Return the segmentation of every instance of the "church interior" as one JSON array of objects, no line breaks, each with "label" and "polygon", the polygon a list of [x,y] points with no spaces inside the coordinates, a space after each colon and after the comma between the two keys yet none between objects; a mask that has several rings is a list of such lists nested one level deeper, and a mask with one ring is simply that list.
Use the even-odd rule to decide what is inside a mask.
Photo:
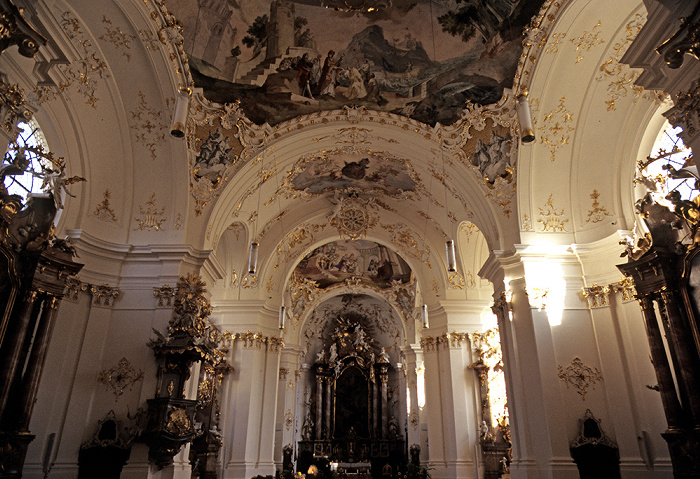
[{"label": "church interior", "polygon": [[692,151],[700,145],[700,2],[679,0],[83,0],[0,0],[0,137],[6,146],[0,177],[0,478],[249,479],[435,479],[700,478],[700,341],[700,179]]}]

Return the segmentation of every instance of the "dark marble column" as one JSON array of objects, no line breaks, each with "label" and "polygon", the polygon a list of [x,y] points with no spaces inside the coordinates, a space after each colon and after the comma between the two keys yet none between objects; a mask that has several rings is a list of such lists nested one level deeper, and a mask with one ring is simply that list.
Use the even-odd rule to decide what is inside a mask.
[{"label": "dark marble column", "polygon": [[683,424],[683,416],[682,409],[676,391],[670,366],[664,345],[657,317],[654,309],[654,305],[652,300],[649,296],[639,297],[639,301],[646,326],[647,335],[650,348],[653,365],[655,370],[668,425],[669,431],[673,431],[681,429]]},{"label": "dark marble column", "polygon": [[18,429],[21,431],[28,431],[29,423],[36,398],[39,382],[43,368],[50,339],[60,303],[60,298],[49,295],[44,301],[42,313],[39,322],[29,359],[27,370],[23,378],[22,388],[20,396],[21,398],[22,410],[18,422]]},{"label": "dark marble column", "polygon": [[36,313],[33,314],[34,310],[34,305],[38,295],[37,290],[30,290],[25,296],[24,302],[17,318],[16,329],[8,336],[7,353],[2,358],[2,363],[0,366],[0,380],[4,386],[0,390],[0,419],[4,414],[20,362],[23,355],[23,347],[29,326]]}]

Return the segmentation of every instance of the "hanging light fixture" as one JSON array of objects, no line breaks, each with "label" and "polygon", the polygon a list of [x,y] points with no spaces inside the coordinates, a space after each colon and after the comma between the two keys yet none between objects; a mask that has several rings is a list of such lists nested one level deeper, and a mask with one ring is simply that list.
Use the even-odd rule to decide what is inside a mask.
[{"label": "hanging light fixture", "polygon": [[446,241],[446,248],[447,266],[448,272],[452,273],[456,272],[456,263],[455,254],[454,241],[450,239],[450,240]]},{"label": "hanging light fixture", "polygon": [[257,269],[258,251],[258,244],[255,240],[250,243],[249,257],[248,264],[248,272],[253,275],[256,274]]},{"label": "hanging light fixture", "polygon": [[535,139],[528,97],[528,91],[524,88],[517,97],[517,110],[520,128],[521,143],[532,143]]},{"label": "hanging light fixture", "polygon": [[[447,269],[450,274],[456,272],[456,266],[454,242],[451,238],[446,241],[446,249]],[[446,228],[450,229],[449,227],[450,223],[448,207],[448,193],[446,169],[445,164],[444,153],[441,153],[443,165],[443,173],[445,209],[445,220]]]},{"label": "hanging light fixture", "polygon": [[183,138],[185,135],[189,101],[191,90],[188,88],[181,88],[177,99],[175,113],[174,115],[170,135],[176,138]]},{"label": "hanging light fixture", "polygon": [[279,323],[278,328],[283,331],[285,324],[285,314],[286,310],[285,306],[281,306],[280,308],[279,317]]},{"label": "hanging light fixture", "polygon": [[258,232],[257,227],[258,220],[260,213],[260,206],[262,191],[262,187],[264,175],[264,160],[266,144],[265,142],[266,135],[263,140],[263,147],[262,154],[260,158],[260,170],[259,175],[260,181],[258,188],[257,209],[255,213],[253,238],[250,244],[248,266],[248,274],[255,275],[257,271],[258,253],[258,249],[259,245],[256,239],[255,239]]},{"label": "hanging light fixture", "polygon": [[428,318],[428,308],[427,304],[424,304],[421,309],[422,313],[422,324],[424,329],[426,329],[429,327]]}]

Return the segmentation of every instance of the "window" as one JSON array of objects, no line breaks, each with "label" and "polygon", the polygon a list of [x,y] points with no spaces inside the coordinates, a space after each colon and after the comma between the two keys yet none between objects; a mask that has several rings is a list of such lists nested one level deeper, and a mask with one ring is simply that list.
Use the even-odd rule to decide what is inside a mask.
[{"label": "window", "polygon": [[681,200],[691,200],[700,193],[700,183],[698,179],[698,172],[693,159],[691,150],[685,146],[678,134],[683,131],[681,127],[673,127],[666,121],[650,155],[645,161],[640,162],[640,171],[644,178],[651,183],[646,184],[648,189],[653,184],[657,185],[659,197],[664,197],[674,192],[678,192]]},{"label": "window", "polygon": [[49,164],[48,160],[41,157],[40,152],[47,154],[49,150],[44,136],[36,120],[32,119],[28,122],[23,122],[18,125],[20,130],[15,141],[10,144],[3,160],[1,169],[4,173],[4,185],[9,194],[19,195],[25,200],[29,193],[40,193],[46,191],[43,187],[43,181],[40,176]]}]

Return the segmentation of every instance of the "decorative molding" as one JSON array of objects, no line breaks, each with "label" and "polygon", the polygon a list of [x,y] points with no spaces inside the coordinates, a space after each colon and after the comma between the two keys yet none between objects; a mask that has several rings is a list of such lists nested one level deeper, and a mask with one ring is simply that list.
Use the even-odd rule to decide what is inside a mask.
[{"label": "decorative molding", "polygon": [[561,381],[565,383],[568,389],[570,383],[575,388],[584,401],[589,387],[595,388],[595,383],[603,380],[601,373],[599,369],[586,366],[579,357],[574,357],[568,366],[564,367],[560,365],[557,366],[558,376]]},{"label": "decorative molding", "polygon": [[157,307],[172,307],[173,302],[176,292],[176,288],[170,286],[166,284],[158,288],[153,288],[153,297],[158,299]]},{"label": "decorative molding", "polygon": [[258,276],[255,274],[246,273],[242,280],[241,285],[244,289],[251,289],[257,287],[258,281]]},{"label": "decorative molding", "polygon": [[142,370],[134,368],[124,356],[117,364],[109,368],[99,372],[97,380],[101,383],[105,384],[108,390],[111,390],[115,397],[115,403],[123,393],[126,388],[133,389],[134,384],[143,379],[144,374]]},{"label": "decorative molding", "polygon": [[233,344],[238,341],[242,343],[244,349],[266,349],[271,352],[280,352],[284,345],[283,338],[263,336],[262,332],[254,333],[249,330],[245,333],[232,333],[228,331],[224,331],[222,334],[222,340],[225,346]]},{"label": "decorative molding", "polygon": [[281,381],[285,381],[290,371],[288,368],[281,368],[283,367],[279,368],[279,378]]},{"label": "decorative molding", "polygon": [[528,287],[527,290],[528,297],[531,307],[534,307],[541,311],[547,307],[547,298],[550,291],[549,287],[544,288],[536,287]]},{"label": "decorative molding", "polygon": [[130,112],[132,123],[130,126],[135,132],[135,137],[136,143],[140,143],[148,149],[153,160],[157,158],[156,152],[157,144],[165,140],[165,132],[168,126],[164,113],[147,104],[144,94],[140,89],[138,93],[139,101],[137,108]]},{"label": "decorative molding", "polygon": [[414,408],[413,408],[410,414],[408,419],[414,431],[418,429],[419,423],[420,425],[419,415],[416,409]]},{"label": "decorative molding", "polygon": [[117,222],[117,218],[115,213],[110,204],[111,193],[109,189],[106,189],[103,194],[103,201],[98,205],[93,213],[99,220],[107,222],[111,221],[113,222]]},{"label": "decorative molding", "polygon": [[471,222],[467,221],[468,222],[463,222],[460,226],[460,232],[464,233],[465,239],[468,244],[473,236],[480,232],[479,228]]},{"label": "decorative molding", "polygon": [[601,206],[598,200],[600,194],[595,188],[589,197],[593,200],[592,205],[592,209],[588,211],[588,216],[585,222],[597,223],[602,222],[606,216],[612,216],[606,209],[607,208]]},{"label": "decorative molding", "polygon": [[286,430],[290,430],[290,429],[294,423],[294,416],[291,410],[289,408],[285,414],[285,426]]},{"label": "decorative molding", "polygon": [[521,225],[521,230],[524,231],[533,231],[533,229],[529,215],[523,215]]},{"label": "decorative molding", "polygon": [[538,208],[540,212],[540,219],[537,220],[542,226],[542,232],[566,232],[565,225],[570,220],[566,219],[563,219],[564,213],[564,209],[558,210],[555,209],[553,203],[553,196],[551,193],[544,208],[540,207]]},{"label": "decorative molding", "polygon": [[336,191],[335,200],[335,206],[330,216],[328,217],[330,225],[336,228],[341,239],[346,237],[352,240],[360,238],[365,238],[368,230],[374,228],[379,221],[378,206],[374,197],[366,199],[361,198],[355,194],[348,196],[342,196]]},{"label": "decorative molding", "polygon": [[469,333],[459,333],[454,331],[450,333],[448,332],[436,337],[430,336],[425,337],[420,340],[420,345],[426,352],[439,350],[441,346],[445,349],[462,347],[462,342],[469,341],[470,337]]},{"label": "decorative molding", "polygon": [[642,71],[632,69],[627,65],[620,63],[622,57],[636,37],[646,21],[645,15],[637,14],[626,26],[625,31],[625,37],[613,45],[613,55],[599,67],[599,74],[595,77],[598,82],[608,81],[608,99],[605,104],[608,111],[616,111],[616,101],[625,97],[630,93],[635,95],[635,99],[644,98],[660,105],[668,96],[662,91],[645,90],[642,86],[634,84]]},{"label": "decorative molding", "polygon": [[556,151],[568,143],[570,138],[570,134],[574,131],[573,122],[573,116],[568,110],[565,105],[565,97],[562,95],[557,106],[543,117],[542,126],[536,128],[540,131],[540,143],[546,146],[550,152],[550,159],[553,163],[556,158]]},{"label": "decorative molding", "polygon": [[596,25],[592,28],[590,32],[585,32],[580,36],[576,38],[571,38],[570,41],[576,48],[577,59],[575,63],[579,63],[583,58],[584,52],[589,52],[594,47],[606,43],[600,36],[601,21],[599,20]]},{"label": "decorative molding", "polygon": [[23,90],[16,84],[12,85],[5,82],[3,76],[0,76],[0,124],[10,137],[16,138],[18,133],[17,124],[24,121],[28,121],[32,118],[33,114],[27,106]]},{"label": "decorative molding", "polygon": [[70,277],[66,279],[66,290],[64,295],[64,299],[75,302],[78,301],[79,293],[88,291],[90,284],[84,283],[77,277]]},{"label": "decorative molding", "polygon": [[91,40],[83,31],[81,23],[73,15],[71,11],[65,11],[61,18],[61,25],[67,36],[73,41],[78,43],[81,55],[68,65],[58,65],[59,70],[65,75],[66,79],[62,81],[56,86],[48,86],[36,87],[35,91],[39,104],[55,99],[59,92],[63,93],[70,87],[75,85],[78,93],[83,95],[86,99],[86,104],[96,109],[99,100],[96,95],[97,85],[97,79],[109,78],[106,63],[98,57]]},{"label": "decorative molding", "polygon": [[89,290],[92,297],[92,305],[99,306],[109,307],[113,306],[114,302],[120,295],[120,290],[107,284],[101,285],[90,285]]},{"label": "decorative molding", "polygon": [[293,274],[290,283],[287,293],[290,298],[292,318],[295,323],[299,322],[309,307],[323,291],[318,286],[316,282]]},{"label": "decorative molding", "polygon": [[554,54],[559,52],[559,45],[561,45],[566,37],[566,32],[558,32],[560,33],[555,33],[549,36],[549,42],[547,43],[547,47],[543,53],[550,54]]},{"label": "decorative molding", "polygon": [[91,301],[94,306],[110,307],[113,306],[114,302],[121,294],[120,290],[116,287],[109,286],[108,284],[97,285],[83,282],[77,277],[69,277],[66,281],[65,299],[72,301],[78,301],[80,292],[88,292],[91,296]]},{"label": "decorative molding", "polygon": [[514,86],[513,91],[518,92],[528,88],[531,73],[540,56],[547,51],[544,48],[547,43],[550,31],[557,20],[562,6],[565,2],[550,0],[545,0],[536,16],[532,18],[529,25],[524,30],[523,50],[521,54],[513,84]]},{"label": "decorative molding", "polygon": [[155,201],[155,192],[143,206],[139,206],[139,210],[143,218],[136,217],[135,220],[138,224],[137,230],[146,230],[151,231],[152,229],[158,231],[162,229],[162,225],[166,220],[166,218],[161,218],[165,212],[165,206],[159,210],[156,206]]},{"label": "decorative molding", "polygon": [[430,256],[430,247],[423,237],[419,235],[417,239],[414,235],[414,231],[404,223],[386,224],[380,223],[381,227],[390,234],[390,240],[396,247],[398,252],[415,259],[425,264],[428,268],[433,269],[429,260]]},{"label": "decorative molding", "polygon": [[610,288],[613,293],[620,294],[623,302],[628,302],[636,300],[636,290],[635,290],[633,278],[629,277],[624,277],[616,283],[613,283],[609,285]]},{"label": "decorative molding", "polygon": [[281,265],[295,259],[301,255],[305,249],[315,242],[315,235],[326,228],[328,224],[301,224],[286,235],[279,243],[276,249],[277,261],[274,269],[277,270]]},{"label": "decorative molding", "polygon": [[583,295],[586,299],[588,304],[588,308],[590,309],[602,307],[609,306],[609,296],[610,290],[609,286],[601,286],[595,283],[589,287],[583,288]]},{"label": "decorative molding", "polygon": [[679,91],[676,96],[675,106],[671,110],[671,114],[667,116],[670,123],[675,126],[681,126],[684,130],[688,138],[693,137],[697,132],[700,125],[699,115],[700,113],[700,79],[692,82],[688,91]]},{"label": "decorative molding", "polygon": [[430,284],[436,295],[436,296],[439,295],[439,285],[437,280],[434,276],[431,280]]},{"label": "decorative molding", "polygon": [[120,27],[114,26],[112,21],[103,15],[102,23],[104,24],[105,32],[104,34],[99,36],[99,39],[111,44],[129,61],[131,57],[129,52],[130,48],[130,43],[138,39],[134,35],[128,34],[123,32]]},{"label": "decorative molding", "polygon": [[[463,290],[466,285],[464,277],[460,273],[456,272],[449,275],[448,278],[449,284],[452,289],[458,289]],[[468,275],[471,275],[471,272],[467,272]],[[474,278],[471,278],[472,283]]]},{"label": "decorative molding", "polygon": [[636,292],[632,278],[626,277],[617,282],[602,286],[595,283],[589,287],[582,289],[582,294],[587,301],[589,309],[610,306],[609,297],[611,293],[616,294],[620,294],[622,302],[629,302],[635,299]]},{"label": "decorative molding", "polygon": [[[152,21],[153,27],[161,44],[171,50],[166,53],[172,65],[174,73],[179,79],[180,85],[186,87],[193,87],[194,84],[189,67],[187,55],[184,49],[184,39],[181,32],[182,26],[176,17],[169,12],[163,0],[143,0],[150,12],[149,19]],[[146,36],[145,32],[139,32],[146,43],[152,36],[149,31]],[[152,50],[156,50],[160,48],[154,48],[152,43],[145,44],[147,49],[149,44]]]}]

